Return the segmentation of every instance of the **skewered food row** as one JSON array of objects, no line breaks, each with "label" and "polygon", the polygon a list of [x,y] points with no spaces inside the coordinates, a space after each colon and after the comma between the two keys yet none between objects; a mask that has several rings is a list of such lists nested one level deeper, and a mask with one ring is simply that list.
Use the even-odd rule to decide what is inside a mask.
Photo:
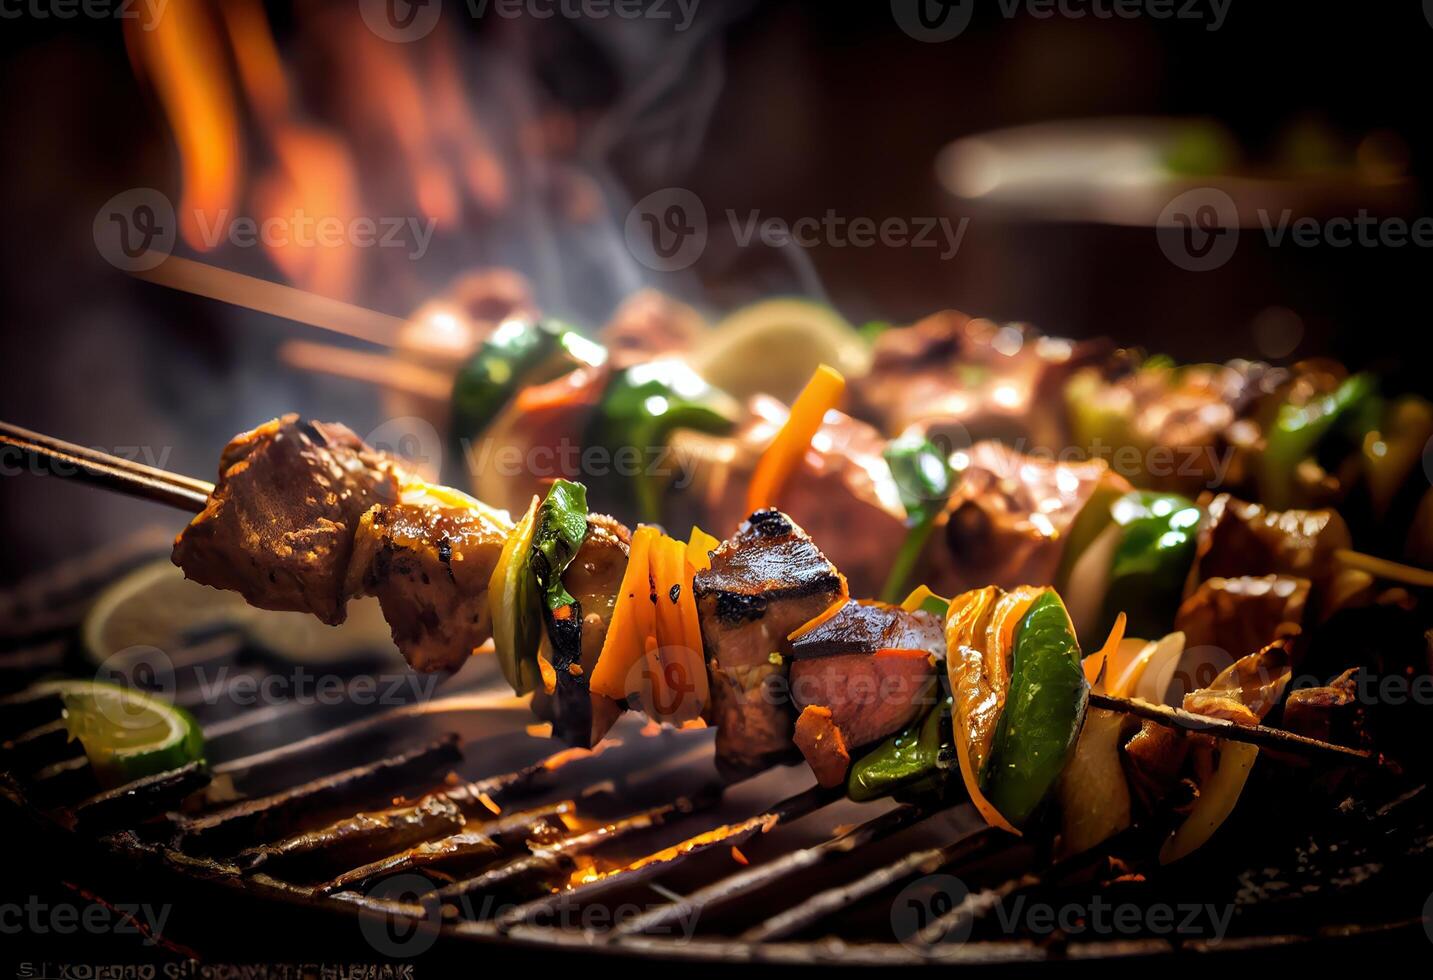
[{"label": "skewered food row", "polygon": [[[1072,342],[946,310],[908,327],[886,328],[873,340],[869,368],[853,381],[850,415],[829,406],[788,487],[784,505],[826,548],[859,590],[892,599],[919,580],[948,595],[987,580],[1053,582],[1055,568],[1069,569],[1073,524],[1091,498],[1139,488],[1184,496],[1226,492],[1277,511],[1339,508],[1364,548],[1423,565],[1433,562],[1433,493],[1415,474],[1433,429],[1433,406],[1416,396],[1385,400],[1374,379],[1323,359],[1283,368],[1250,361],[1182,366],[1099,342]],[[619,317],[608,337],[622,345],[612,359],[599,347],[558,326],[510,321],[478,352],[455,386],[454,436],[479,440],[469,456],[475,492],[485,500],[517,510],[549,478],[585,479],[598,507],[680,525],[729,526],[745,515],[742,493],[784,423],[789,409],[771,397],[755,393],[740,405],[701,375],[708,357],[691,343],[696,331],[664,329],[683,307],[647,301],[643,318]],[[900,460],[922,444],[954,466],[948,495],[911,502],[903,491]],[[893,582],[889,541],[918,523],[931,512],[901,582]],[[563,448],[634,453],[633,464],[596,477],[581,455]],[[534,336],[550,337],[540,365],[512,354],[535,346]],[[526,465],[505,469],[492,464],[492,447],[503,447]],[[870,534],[842,534],[851,525]]]},{"label": "skewered food row", "polygon": [[[1152,722],[1129,736],[1129,720],[1086,710],[1091,681],[1117,675],[1115,693],[1135,693],[1150,676],[1155,702],[1169,697],[1167,674],[1185,647],[1180,635],[1122,653],[1123,616],[1098,656],[1086,662],[1064,599],[1049,587],[977,587],[947,602],[922,589],[901,606],[849,599],[845,578],[798,524],[776,508],[760,507],[722,544],[697,531],[684,543],[649,525],[631,533],[614,519],[588,514],[585,487],[561,479],[517,521],[455,491],[414,480],[340,426],[310,424],[288,415],[241,437],[223,455],[224,468],[209,504],[176,541],[175,559],[193,580],[238,590],[260,607],[306,610],[336,622],[349,595],[377,595],[405,657],[419,670],[453,669],[491,635],[505,676],[570,744],[591,745],[627,706],[679,725],[703,718],[716,725],[718,758],[731,770],[750,771],[800,750],[824,785],[842,784],[858,799],[893,793],[949,794],[964,789],[990,822],[1015,829],[1035,819],[1058,794],[1068,839],[1089,842],[1128,824],[1136,807],[1157,805],[1191,766],[1223,787],[1174,851],[1199,845],[1227,813],[1253,757],[1215,747],[1192,753],[1189,738],[1162,738]],[[1297,653],[1300,619],[1286,602],[1263,620],[1242,597],[1207,627],[1212,638],[1233,637],[1232,663],[1181,701],[1240,724],[1256,724],[1282,702]],[[1195,543],[1190,579],[1206,585],[1298,571],[1312,576],[1328,520],[1272,518],[1224,500],[1203,531],[1198,516],[1174,521]],[[1338,684],[1302,699],[1294,716],[1318,730],[1345,697]],[[1267,544],[1263,557],[1241,544],[1238,556],[1221,550],[1226,521]],[[1140,520],[1170,523],[1159,497],[1132,518],[1109,517],[1123,539]],[[759,464],[757,486],[780,490],[783,452]],[[1245,585],[1220,594],[1288,598],[1279,582]],[[798,397],[778,447],[809,413]]]}]

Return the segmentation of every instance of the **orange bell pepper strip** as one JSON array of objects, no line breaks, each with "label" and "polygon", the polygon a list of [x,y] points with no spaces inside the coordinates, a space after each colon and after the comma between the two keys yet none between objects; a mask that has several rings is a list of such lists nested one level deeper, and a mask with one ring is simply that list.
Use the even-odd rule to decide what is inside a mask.
[{"label": "orange bell pepper strip", "polygon": [[783,487],[801,461],[813,438],[822,425],[826,412],[838,405],[845,388],[845,378],[834,369],[823,364],[817,370],[793,404],[785,422],[758,462],[748,489],[746,510],[748,514],[764,508],[776,506]]},{"label": "orange bell pepper strip", "polygon": [[614,606],[612,618],[598,661],[593,670],[589,685],[593,692],[619,700],[631,693],[627,689],[633,670],[645,654],[645,639],[653,634],[649,551],[653,542],[660,537],[656,528],[642,526],[633,533],[629,550],[629,559]]}]

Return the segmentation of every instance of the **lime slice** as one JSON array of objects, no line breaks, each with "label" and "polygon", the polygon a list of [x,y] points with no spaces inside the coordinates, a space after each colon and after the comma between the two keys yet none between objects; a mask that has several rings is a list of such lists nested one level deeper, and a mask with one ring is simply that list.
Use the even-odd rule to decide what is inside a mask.
[{"label": "lime slice", "polygon": [[137,648],[151,648],[168,654],[192,644],[196,637],[221,629],[241,630],[253,643],[289,659],[311,663],[330,663],[361,655],[387,653],[398,656],[376,598],[356,600],[349,603],[347,620],[339,627],[329,627],[307,613],[263,610],[251,607],[236,593],[218,590],[184,579],[183,572],[164,557],[139,567],[106,587],[87,614],[81,630],[84,649],[93,664],[104,664],[117,654]]},{"label": "lime slice", "polygon": [[68,680],[43,685],[47,690],[60,696],[64,706],[64,721],[71,739],[79,739],[101,784],[113,787],[204,759],[204,737],[198,724],[186,710],[136,690],[96,681]]},{"label": "lime slice", "polygon": [[192,642],[194,636],[213,629],[232,625],[245,614],[248,605],[236,593],[220,591],[186,580],[182,572],[165,557],[142,565],[112,583],[103,590],[85,617],[81,632],[84,649],[94,663],[103,663],[113,655],[133,647],[152,647],[162,651],[174,651]]},{"label": "lime slice", "polygon": [[859,333],[836,312],[822,304],[798,298],[778,298],[759,302],[739,309],[720,322],[691,355],[692,365],[709,383],[741,399],[763,392],[790,404],[820,364],[829,364],[848,377],[860,376],[870,368],[870,349]]}]

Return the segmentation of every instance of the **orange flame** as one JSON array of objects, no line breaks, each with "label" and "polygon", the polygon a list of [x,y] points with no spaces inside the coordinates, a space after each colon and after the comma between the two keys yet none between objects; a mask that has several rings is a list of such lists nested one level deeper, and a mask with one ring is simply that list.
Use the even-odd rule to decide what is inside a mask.
[{"label": "orange flame", "polygon": [[206,5],[198,0],[171,0],[165,15],[143,26],[136,20],[125,20],[126,40],[136,68],[148,74],[177,141],[182,170],[182,190],[178,220],[180,234],[190,247],[202,251],[215,247],[234,210],[242,161],[236,98],[227,71],[228,59],[219,29]]}]

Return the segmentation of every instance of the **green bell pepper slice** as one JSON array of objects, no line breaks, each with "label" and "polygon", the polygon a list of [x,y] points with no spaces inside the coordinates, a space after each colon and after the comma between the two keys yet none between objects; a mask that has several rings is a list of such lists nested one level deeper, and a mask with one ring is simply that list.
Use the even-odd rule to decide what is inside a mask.
[{"label": "green bell pepper slice", "polygon": [[1358,412],[1361,405],[1376,395],[1376,382],[1372,375],[1362,373],[1348,377],[1332,392],[1302,405],[1283,404],[1266,434],[1266,446],[1259,459],[1258,479],[1261,501],[1272,510],[1286,510],[1294,505],[1294,469],[1300,462],[1314,454],[1319,444],[1345,416]]},{"label": "green bell pepper slice", "polygon": [[1011,681],[1006,701],[981,778],[981,789],[991,804],[1015,826],[1022,826],[1030,820],[1057,782],[1077,744],[1088,700],[1089,687],[1081,665],[1081,652],[1070,619],[1058,594],[1049,590],[1036,599],[1018,625],[1015,633]]},{"label": "green bell pepper slice", "polygon": [[855,763],[848,777],[847,794],[852,801],[865,802],[892,794],[903,801],[919,801],[942,798],[950,784],[950,774],[958,767],[951,723],[951,699],[947,696],[930,709],[922,720],[891,736]]},{"label": "green bell pepper slice", "polygon": [[549,612],[571,604],[575,601],[564,587],[561,576],[583,543],[588,529],[586,495],[586,489],[582,484],[562,479],[554,480],[546,498],[538,509],[532,545],[530,562],[534,581]]},{"label": "green bell pepper slice", "polygon": [[481,433],[522,387],[551,380],[576,367],[601,365],[606,359],[606,349],[559,321],[547,319],[539,321],[511,320],[500,325],[457,372],[451,397],[453,439],[471,438]]},{"label": "green bell pepper slice", "polygon": [[1118,498],[1110,508],[1111,519],[1123,529],[1111,566],[1098,635],[1107,635],[1120,611],[1127,614],[1129,636],[1159,636],[1168,632],[1180,602],[1187,575],[1195,557],[1198,530],[1203,516],[1202,510],[1190,500],[1178,494],[1135,491]]},{"label": "green bell pepper slice", "polygon": [[734,429],[740,408],[727,394],[707,383],[681,360],[669,359],[633,366],[614,378],[607,389],[588,435],[588,444],[606,448],[618,474],[630,477],[642,520],[654,523],[661,521],[661,497],[667,481],[673,475],[662,451],[671,432],[682,427],[723,436]]},{"label": "green bell pepper slice", "polygon": [[946,456],[936,444],[921,436],[902,436],[891,441],[883,453],[907,516],[907,533],[893,563],[881,593],[881,601],[897,604],[906,593],[910,576],[955,485],[954,474]]}]

